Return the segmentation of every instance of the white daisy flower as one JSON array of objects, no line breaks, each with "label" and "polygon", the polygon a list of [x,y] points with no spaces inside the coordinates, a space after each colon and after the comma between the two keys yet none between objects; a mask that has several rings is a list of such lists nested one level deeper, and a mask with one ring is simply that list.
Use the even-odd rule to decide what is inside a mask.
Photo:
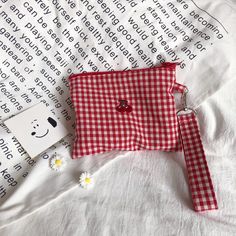
[{"label": "white daisy flower", "polygon": [[93,178],[90,173],[86,172],[85,172],[81,174],[79,181],[80,186],[85,189],[89,189],[90,188],[94,185],[94,181]]},{"label": "white daisy flower", "polygon": [[54,155],[54,157],[53,155],[51,159],[50,157],[50,167],[54,170],[58,171],[63,170],[66,165],[66,161],[61,155],[57,154]]}]

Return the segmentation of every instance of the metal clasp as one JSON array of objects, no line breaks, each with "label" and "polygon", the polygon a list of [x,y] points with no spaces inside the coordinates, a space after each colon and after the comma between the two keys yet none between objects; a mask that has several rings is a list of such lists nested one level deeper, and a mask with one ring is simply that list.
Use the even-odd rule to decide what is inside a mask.
[{"label": "metal clasp", "polygon": [[189,92],[187,88],[186,88],[182,96],[182,98],[183,108],[178,110],[177,113],[177,115],[181,113],[179,112],[194,112],[196,115],[197,113],[194,109],[187,106],[187,96],[188,92]]}]

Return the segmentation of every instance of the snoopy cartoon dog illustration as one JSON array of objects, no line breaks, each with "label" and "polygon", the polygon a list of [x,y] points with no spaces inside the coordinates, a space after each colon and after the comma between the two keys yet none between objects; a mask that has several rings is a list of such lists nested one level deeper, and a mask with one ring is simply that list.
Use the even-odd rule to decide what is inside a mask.
[{"label": "snoopy cartoon dog illustration", "polygon": [[[34,119],[31,123],[34,130],[31,134],[33,136],[37,138],[42,138],[49,134],[49,128],[46,128],[45,129],[45,125],[40,125],[37,119]],[[57,126],[57,122],[53,119],[54,118],[48,117],[47,122],[48,120],[48,124],[49,124],[53,127],[55,128]],[[43,126],[44,128],[42,128]]]}]

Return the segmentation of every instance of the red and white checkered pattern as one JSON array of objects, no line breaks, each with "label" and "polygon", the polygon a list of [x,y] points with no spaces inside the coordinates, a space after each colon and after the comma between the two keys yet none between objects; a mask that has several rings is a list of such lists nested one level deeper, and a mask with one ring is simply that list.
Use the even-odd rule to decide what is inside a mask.
[{"label": "red and white checkered pattern", "polygon": [[[205,156],[201,140],[197,121],[194,113],[176,116],[176,111],[173,93],[178,92],[183,93],[186,87],[175,82],[175,64],[166,63],[159,67],[126,71],[88,73],[69,76],[70,83],[71,95],[76,114],[76,138],[73,149],[72,158],[78,158],[85,155],[94,154],[114,150],[147,150],[180,151],[183,146],[187,168],[191,193],[195,210],[198,211],[217,209],[217,203]],[[181,137],[182,147],[179,141],[179,136]]]},{"label": "red and white checkered pattern", "polygon": [[[175,151],[181,149],[178,132],[178,124],[176,114],[175,102],[173,94],[175,89],[179,92],[183,92],[185,87],[176,83],[175,78],[175,64],[167,63],[159,67],[126,71],[98,72],[86,73],[70,76],[69,80],[70,82],[71,95],[76,114],[76,139],[73,149],[72,158],[78,158],[86,155],[99,153],[114,150],[152,150]],[[123,106],[129,107],[129,112],[117,112],[123,109],[120,100],[125,100]]]},{"label": "red and white checkered pattern", "polygon": [[206,159],[200,135],[198,125],[198,123],[195,115],[192,111],[191,113],[178,116],[178,119],[180,130],[183,150],[187,167],[188,176],[190,189],[192,196],[193,203],[195,211],[204,211],[209,210],[218,209],[217,202],[216,198]]}]

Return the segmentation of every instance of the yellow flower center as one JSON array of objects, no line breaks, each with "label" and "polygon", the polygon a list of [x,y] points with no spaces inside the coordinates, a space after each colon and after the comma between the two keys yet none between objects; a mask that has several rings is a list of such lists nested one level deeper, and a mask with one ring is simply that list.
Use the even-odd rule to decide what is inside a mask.
[{"label": "yellow flower center", "polygon": [[55,159],[55,163],[57,166],[61,166],[62,164],[62,160],[57,159],[56,161]]},{"label": "yellow flower center", "polygon": [[88,184],[91,182],[91,179],[87,177],[85,179],[85,183]]}]

